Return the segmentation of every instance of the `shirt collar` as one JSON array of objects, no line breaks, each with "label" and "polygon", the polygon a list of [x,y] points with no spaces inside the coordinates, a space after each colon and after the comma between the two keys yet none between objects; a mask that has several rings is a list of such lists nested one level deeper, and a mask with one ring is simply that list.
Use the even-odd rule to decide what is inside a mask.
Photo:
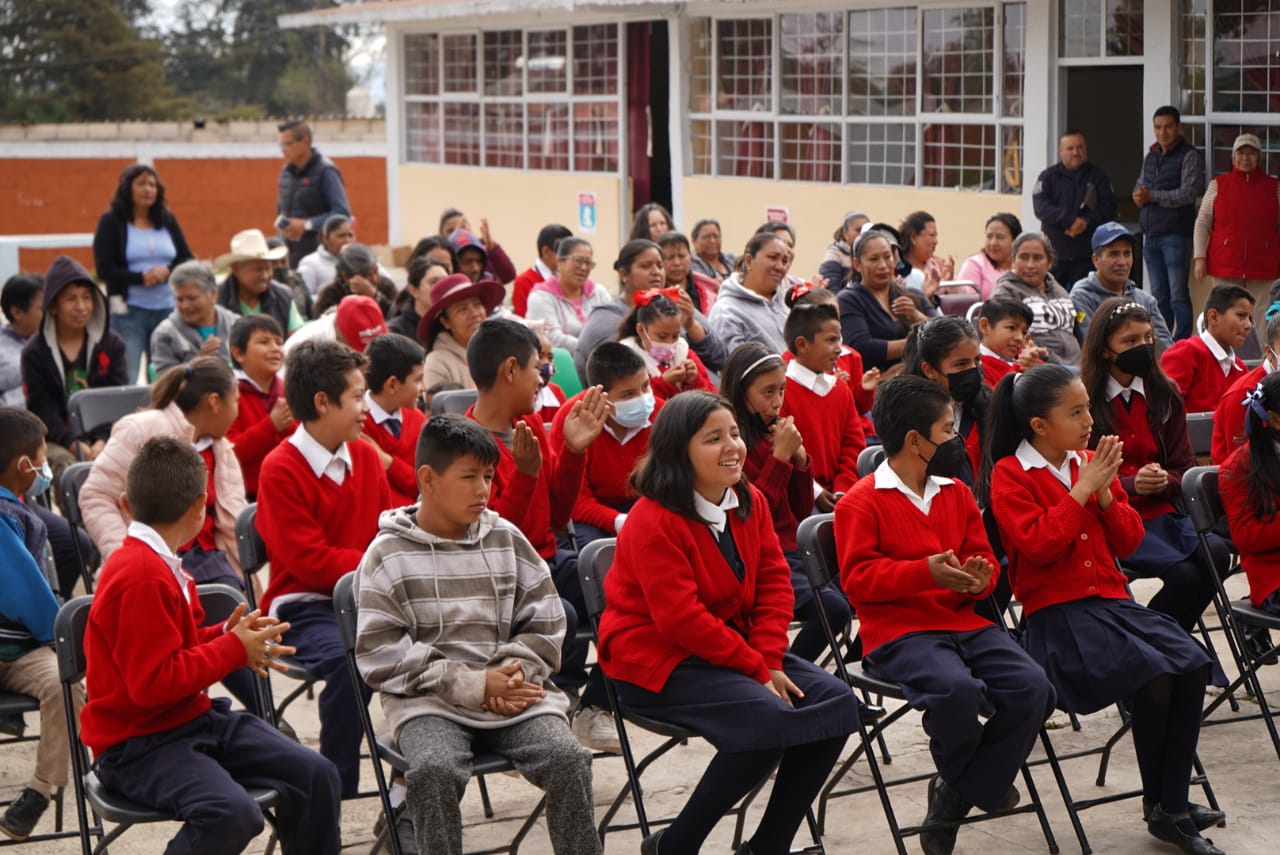
[{"label": "shirt collar", "polygon": [[731,488],[726,490],[724,496],[719,504],[713,504],[695,491],[694,496],[694,508],[699,517],[706,522],[718,538],[725,530],[727,524],[728,512],[740,506],[736,490]]},{"label": "shirt collar", "polygon": [[885,459],[874,472],[874,487],[879,490],[897,490],[907,497],[924,514],[928,514],[933,500],[940,492],[942,487],[954,484],[954,479],[931,475],[926,478],[923,497],[910,489]]},{"label": "shirt collar", "polygon": [[1007,364],[1012,364],[1012,361],[990,349],[984,344],[980,344],[980,355],[995,358]]},{"label": "shirt collar", "polygon": [[383,409],[376,401],[370,391],[366,391],[365,397],[365,401],[373,418],[375,423],[380,425],[390,419],[399,417],[399,413],[390,413]]},{"label": "shirt collar", "polygon": [[541,276],[544,281],[555,275],[555,272],[550,269],[540,258],[534,261],[534,268]]},{"label": "shirt collar", "polygon": [[197,452],[202,452],[212,447],[214,440],[211,436],[204,436],[193,440],[193,446]]},{"label": "shirt collar", "polygon": [[1106,397],[1109,402],[1118,396],[1122,396],[1127,403],[1133,392],[1145,397],[1145,390],[1142,378],[1135,375],[1128,386],[1121,386],[1113,376],[1108,375],[1106,387]]},{"label": "shirt collar", "polygon": [[789,380],[793,380],[821,397],[825,397],[834,387],[837,377],[833,374],[819,374],[800,364],[797,360],[793,359],[788,363],[785,375]]},{"label": "shirt collar", "polygon": [[1045,468],[1069,489],[1071,488],[1071,464],[1073,460],[1079,462],[1079,455],[1074,451],[1068,451],[1061,468],[1055,467],[1036,449],[1026,440],[1022,440],[1015,452],[1015,456],[1025,472],[1037,468]]},{"label": "shirt collar", "polygon": [[[289,440],[303,456],[317,478],[321,477],[340,467],[339,471],[344,475],[351,470],[352,460],[346,443],[342,443],[335,453],[331,453],[307,431],[305,424],[299,424]],[[336,476],[333,480],[341,482]]]},{"label": "shirt collar", "polygon": [[270,389],[264,389],[259,385],[242,369],[237,369],[233,372],[236,379],[240,381],[246,381],[263,394],[266,395],[270,394]]},{"label": "shirt collar", "polygon": [[1225,376],[1229,373],[1235,362],[1234,348],[1225,349],[1206,329],[1198,335],[1222,369]]},{"label": "shirt collar", "polygon": [[191,578],[182,568],[181,559],[175,555],[168,545],[152,527],[137,521],[132,521],[127,528],[127,535],[143,543],[153,550],[166,564],[170,569],[185,599],[190,603],[190,594],[187,583]]}]

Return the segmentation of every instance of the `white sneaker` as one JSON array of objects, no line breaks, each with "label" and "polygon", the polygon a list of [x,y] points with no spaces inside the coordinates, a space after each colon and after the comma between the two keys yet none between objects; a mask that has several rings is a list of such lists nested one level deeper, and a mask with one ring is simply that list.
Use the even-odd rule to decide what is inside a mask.
[{"label": "white sneaker", "polygon": [[593,751],[616,754],[621,753],[620,739],[612,716],[609,711],[597,707],[585,706],[578,709],[571,723],[571,731],[582,745]]}]

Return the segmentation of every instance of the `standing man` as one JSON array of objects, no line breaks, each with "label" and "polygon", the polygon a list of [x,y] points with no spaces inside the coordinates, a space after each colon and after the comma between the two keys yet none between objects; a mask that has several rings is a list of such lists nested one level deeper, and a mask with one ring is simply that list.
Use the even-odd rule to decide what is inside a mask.
[{"label": "standing man", "polygon": [[1084,134],[1075,130],[1068,130],[1060,136],[1058,150],[1060,162],[1043,171],[1038,177],[1033,196],[1034,212],[1041,221],[1041,229],[1053,246],[1057,259],[1051,273],[1061,286],[1069,290],[1092,270],[1091,240],[1097,225],[1115,219],[1116,203],[1111,181],[1100,169],[1088,162],[1087,146]]},{"label": "standing man", "polygon": [[281,171],[278,186],[276,226],[286,240],[291,267],[296,268],[299,260],[317,249],[319,232],[326,220],[336,214],[351,216],[342,177],[336,165],[312,146],[312,135],[309,126],[301,120],[291,120],[278,125],[281,149],[286,161]]},{"label": "standing man", "polygon": [[1205,171],[1201,153],[1183,138],[1179,112],[1174,106],[1162,106],[1153,115],[1155,141],[1145,158],[1132,198],[1139,209],[1140,226],[1145,236],[1143,253],[1150,279],[1150,289],[1158,302],[1160,313],[1173,333],[1175,340],[1189,337],[1193,332],[1193,316],[1188,279],[1192,257],[1197,198],[1204,193]]}]

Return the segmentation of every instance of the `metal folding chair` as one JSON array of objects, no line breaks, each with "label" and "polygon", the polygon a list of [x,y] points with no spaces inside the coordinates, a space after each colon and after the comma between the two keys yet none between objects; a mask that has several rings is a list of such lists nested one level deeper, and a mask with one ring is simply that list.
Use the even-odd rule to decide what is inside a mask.
[{"label": "metal folding chair", "polygon": [[856,464],[858,477],[863,478],[873,473],[886,458],[886,454],[883,447],[879,445],[865,447],[860,453]]},{"label": "metal folding chair", "polygon": [[434,416],[449,413],[463,415],[477,400],[477,390],[450,390],[436,393],[432,398],[430,406],[430,415]]},{"label": "metal folding chair", "polygon": [[[0,837],[0,848],[25,844],[46,842],[54,840],[79,837],[79,830],[64,830],[64,814],[65,794],[63,788],[57,788],[50,797],[55,809],[54,819],[55,825],[53,833],[33,834],[21,841],[12,840],[6,837]],[[39,713],[40,701],[34,697],[14,692],[0,691],[0,717],[21,716],[31,712]],[[39,734],[25,734],[0,738],[0,747],[39,740]],[[0,802],[0,808],[7,807],[12,801]]]},{"label": "metal folding chair", "polygon": [[81,490],[91,471],[93,463],[87,462],[80,462],[68,466],[61,477],[59,488],[62,495],[63,514],[73,529],[72,536],[80,574],[87,594],[91,594],[93,590],[93,575],[96,570],[96,555],[86,555],[82,552],[80,540],[74,529],[79,529],[87,533],[78,499]]},{"label": "metal folding chair", "polygon": [[112,424],[119,419],[148,405],[151,391],[149,386],[128,385],[87,389],[74,392],[68,400],[68,411],[70,426],[74,436],[79,440],[102,425]]}]

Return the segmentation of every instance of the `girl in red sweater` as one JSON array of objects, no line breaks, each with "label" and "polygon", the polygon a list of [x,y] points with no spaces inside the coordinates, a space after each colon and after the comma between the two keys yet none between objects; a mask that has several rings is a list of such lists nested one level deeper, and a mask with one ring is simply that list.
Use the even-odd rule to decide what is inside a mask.
[{"label": "girl in red sweater", "polygon": [[793,618],[806,624],[791,642],[791,653],[814,662],[828,645],[817,613],[820,607],[826,612],[833,628],[847,625],[852,611],[844,594],[828,587],[816,595],[809,583],[797,541],[798,522],[813,513],[814,485],[809,458],[794,418],[780,416],[786,384],[784,360],[755,341],[738,346],[727,359],[722,377],[723,394],[732,404],[743,442],[748,449],[744,468],[746,477],[767,499],[776,534],[790,569],[795,599]]},{"label": "girl in red sweater", "polygon": [[[1136,577],[1159,577],[1164,583],[1148,607],[1168,615],[1190,632],[1215,594],[1215,583],[1204,573],[1197,556],[1198,540],[1192,520],[1174,507],[1181,499],[1181,478],[1195,462],[1187,430],[1185,412],[1180,392],[1158,364],[1150,315],[1141,305],[1124,298],[1110,298],[1096,309],[1082,351],[1080,376],[1088,391],[1094,420],[1090,445],[1095,447],[1103,435],[1115,433],[1124,445],[1119,477],[1133,507],[1143,518],[1145,535],[1137,550],[1124,560],[1125,571]],[[1227,571],[1231,547],[1220,537],[1210,533],[1209,540],[1218,572]]]},{"label": "girl in red sweater", "polygon": [[1133,554],[1145,536],[1141,517],[1131,505],[1117,475],[1123,462],[1124,445],[1112,434],[1099,438],[1095,452],[1086,451],[1094,421],[1085,387],[1069,368],[1047,364],[1001,378],[991,401],[987,454],[977,497],[992,510],[1007,556],[1013,592],[1024,606],[1023,647],[1045,670],[1055,688],[1061,709],[1086,714],[1128,698],[1131,704],[1134,743],[1143,790],[1143,816],[1152,835],[1196,855],[1219,855],[1220,851],[1198,833],[1223,819],[1224,814],[1188,803],[1189,775],[1194,759],[1211,660],[1207,652],[1167,615],[1142,607],[1129,597],[1125,578],[1116,567],[1116,558]]},{"label": "girl in red sweater", "polygon": [[633,294],[633,307],[619,326],[617,340],[640,354],[648,370],[655,394],[666,401],[683,391],[698,389],[715,392],[716,388],[703,364],[682,335],[683,325],[678,303],[679,288],[641,290]]},{"label": "girl in red sweater", "polygon": [[923,377],[936,383],[948,391],[956,404],[956,433],[963,439],[966,455],[957,478],[972,488],[980,470],[990,394],[984,383],[979,337],[972,325],[960,318],[943,316],[916,327],[909,332],[904,351],[904,372]]},{"label": "girl in red sweater", "polygon": [[1232,537],[1250,585],[1250,600],[1257,607],[1280,617],[1280,525],[1276,521],[1277,499],[1280,494],[1280,411],[1280,373],[1271,373],[1246,398],[1245,433],[1249,443],[1236,449],[1222,468],[1220,490]]},{"label": "girl in red sweater", "polygon": [[650,435],[650,452],[632,478],[639,497],[619,538],[614,561],[605,582],[607,605],[600,622],[599,662],[616,686],[618,699],[626,709],[695,730],[718,751],[675,822],[642,841],[643,855],[693,855],[723,815],[776,770],[778,775],[762,820],[742,852],[770,855],[788,852],[792,838],[857,723],[855,698],[849,687],[821,668],[785,652],[793,602],[789,575],[764,496],[742,478],[747,453],[728,402],[707,392],[693,391],[675,397],[660,412]]}]

